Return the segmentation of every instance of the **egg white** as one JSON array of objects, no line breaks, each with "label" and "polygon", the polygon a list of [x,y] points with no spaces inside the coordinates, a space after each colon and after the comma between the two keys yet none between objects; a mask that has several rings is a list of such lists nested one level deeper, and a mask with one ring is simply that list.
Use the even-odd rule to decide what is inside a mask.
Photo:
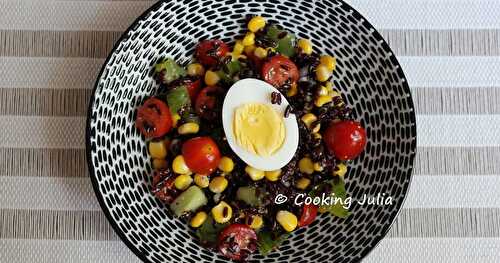
[{"label": "egg white", "polygon": [[[285,128],[285,139],[281,147],[272,155],[263,157],[252,153],[241,147],[236,140],[233,131],[233,121],[236,108],[244,104],[251,103],[262,103],[271,105],[282,117],[286,109],[289,104],[285,97],[281,95],[281,105],[271,104],[271,92],[280,92],[271,85],[261,80],[251,78],[247,78],[236,82],[228,91],[224,100],[222,112],[222,119],[224,131],[229,144],[233,151],[247,164],[255,168],[266,171],[270,171],[279,169],[288,164],[293,157],[297,149],[299,141],[299,131],[296,116],[291,114],[283,120]],[[261,131],[264,133],[267,131]]]}]

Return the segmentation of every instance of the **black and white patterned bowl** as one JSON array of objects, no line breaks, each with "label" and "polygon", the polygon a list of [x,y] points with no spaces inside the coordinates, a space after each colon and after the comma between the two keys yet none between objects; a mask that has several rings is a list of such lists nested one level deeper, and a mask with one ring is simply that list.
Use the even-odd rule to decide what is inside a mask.
[{"label": "black and white patterned bowl", "polygon": [[361,198],[365,194],[373,196],[384,193],[394,198],[392,205],[372,206],[354,204],[351,208],[352,214],[346,221],[323,214],[308,228],[298,230],[276,251],[267,256],[254,255],[251,260],[267,262],[355,262],[361,260],[386,234],[402,205],[411,180],[411,174],[416,145],[416,130],[413,104],[404,75],[393,53],[377,31],[356,11],[340,0],[302,1],[267,0],[263,1],[184,1],[159,2],[135,21],[116,45],[101,71],[89,107],[86,139],[88,164],[95,192],[102,208],[114,229],[131,250],[145,262],[224,262],[222,257],[200,246],[186,224],[172,217],[164,206],[150,192],[150,165],[145,143],[134,127],[134,112],[144,97],[155,93],[157,86],[152,77],[152,67],[160,57],[169,56],[177,60],[188,59],[192,56],[194,46],[200,39],[219,38],[229,42],[244,31],[244,16],[259,14],[304,38],[310,38],[319,53],[334,53],[339,65],[335,75],[335,86],[340,89],[347,102],[354,107],[356,116],[367,129],[368,141],[365,153],[351,164],[346,180],[348,193],[355,198]]}]

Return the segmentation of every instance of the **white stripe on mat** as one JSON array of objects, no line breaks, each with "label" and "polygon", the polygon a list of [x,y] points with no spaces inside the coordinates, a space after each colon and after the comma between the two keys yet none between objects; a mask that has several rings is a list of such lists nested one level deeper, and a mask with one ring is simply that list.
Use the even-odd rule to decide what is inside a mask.
[{"label": "white stripe on mat", "polygon": [[[91,89],[105,59],[81,58],[54,58],[0,57],[0,70],[3,74],[0,83],[0,88],[50,88],[54,89],[63,88],[67,89],[76,88],[86,88]],[[467,56],[463,57],[454,56],[446,57],[423,57],[402,56],[398,57],[409,83],[413,87],[500,87],[500,57]]]},{"label": "white stripe on mat", "polygon": [[80,58],[46,58],[42,57],[38,58],[31,57],[0,57],[0,72],[2,72],[2,76],[0,79],[0,87],[5,88],[50,88],[54,89],[93,88],[95,80],[101,68],[104,63],[104,59]]},{"label": "white stripe on mat", "polygon": [[[0,209],[22,209],[55,210],[100,210],[99,205],[94,195],[90,178],[39,177],[30,177],[0,176]],[[473,176],[415,176],[405,203],[405,208],[449,208],[472,207],[479,208],[500,207],[500,200],[498,196],[500,189],[500,176],[487,176],[475,175]]]},{"label": "white stripe on mat", "polygon": [[488,176],[474,176],[417,176],[413,177],[411,186],[406,200],[404,206],[406,208],[451,208],[472,207],[477,208],[500,207],[500,198],[497,197],[500,190],[500,175]]},{"label": "white stripe on mat", "polygon": [[[124,30],[144,11],[155,3],[154,1],[46,1],[16,1],[0,0],[0,7],[1,12],[0,21],[0,29],[51,30],[69,30],[118,31]],[[349,2],[379,29],[457,29],[461,28],[480,29],[500,28],[500,20],[496,17],[500,10],[500,2],[493,0],[455,0],[451,1],[429,0],[410,1],[390,0],[350,0]]]},{"label": "white stripe on mat", "polygon": [[[385,238],[367,257],[363,262],[367,263],[376,262],[397,262],[406,263],[429,262],[452,263],[463,261],[489,263],[497,262],[500,255],[500,238],[412,238],[408,239],[402,238]],[[1,239],[0,245],[3,249],[4,254],[2,258],[9,262],[36,262],[40,263],[69,262],[79,263],[88,262],[105,263],[109,262],[140,263],[139,259],[120,241],[76,241],[66,240],[62,241],[52,240],[29,240]]]},{"label": "white stripe on mat", "polygon": [[85,148],[85,135],[86,117],[61,117],[25,116],[0,116],[0,147],[9,148]]},{"label": "white stripe on mat", "polygon": [[500,115],[417,115],[417,146],[434,147],[469,146],[473,147],[482,146],[500,146],[500,138],[499,134],[500,128]]},{"label": "white stripe on mat", "polygon": [[497,73],[500,71],[500,57],[480,57],[476,56],[468,57],[422,57],[402,56],[404,57],[397,57],[408,80],[409,85],[413,87],[481,87],[500,86],[500,74]]},{"label": "white stripe on mat", "polygon": [[[0,147],[9,148],[85,148],[85,117],[54,117],[32,116],[0,116]],[[417,142],[419,147],[436,147],[441,146],[446,147],[457,146],[466,147],[489,146],[500,146],[500,136],[497,135],[500,128],[500,115],[417,115],[417,134],[418,138]]]},{"label": "white stripe on mat", "polygon": [[142,262],[120,241],[84,241],[62,240],[35,240],[13,239],[0,239],[0,245],[2,253],[1,262],[27,262],[48,263],[61,262],[84,263],[88,262],[99,263],[117,262],[126,263],[137,263]]},{"label": "white stripe on mat", "polygon": [[469,262],[496,263],[500,257],[500,238],[495,238],[411,238],[407,239],[403,238],[387,238],[382,240],[378,247],[371,252],[363,262],[364,263],[394,262],[407,263],[435,262],[444,263]]},{"label": "white stripe on mat", "polygon": [[376,28],[383,29],[389,28],[414,29],[420,28],[431,29],[447,29],[470,28],[484,29],[489,28],[500,28],[500,19],[497,18],[500,11],[500,2],[496,0],[424,0],[411,1],[393,0],[346,0],[350,4],[367,18]]}]

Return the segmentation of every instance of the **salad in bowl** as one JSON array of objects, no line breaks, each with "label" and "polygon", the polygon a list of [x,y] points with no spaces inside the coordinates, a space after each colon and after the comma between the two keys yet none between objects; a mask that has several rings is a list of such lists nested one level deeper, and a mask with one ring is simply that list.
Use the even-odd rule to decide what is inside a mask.
[{"label": "salad in bowl", "polygon": [[[329,54],[318,54],[308,39],[299,39],[292,33],[275,24],[269,23],[261,16],[252,16],[246,22],[247,32],[230,44],[217,39],[202,40],[196,46],[193,61],[186,62],[163,57],[153,68],[159,86],[158,93],[146,98],[135,114],[135,128],[144,136],[153,168],[151,190],[173,215],[185,221],[195,231],[200,243],[219,252],[228,259],[241,261],[257,251],[264,255],[275,249],[292,233],[313,223],[318,213],[326,213],[345,219],[350,213],[342,203],[347,196],[344,184],[344,176],[348,169],[348,161],[357,158],[363,151],[367,140],[366,132],[333,84],[333,73],[336,69],[336,58]],[[315,201],[326,196],[335,198],[336,202],[325,205]]]}]

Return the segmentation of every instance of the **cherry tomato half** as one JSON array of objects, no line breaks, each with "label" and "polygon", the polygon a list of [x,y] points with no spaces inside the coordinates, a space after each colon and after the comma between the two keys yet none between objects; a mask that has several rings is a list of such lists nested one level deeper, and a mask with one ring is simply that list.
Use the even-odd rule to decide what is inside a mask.
[{"label": "cherry tomato half", "polygon": [[218,241],[218,248],[221,254],[222,254],[227,258],[237,261],[244,260],[247,256],[255,251],[257,247],[257,236],[254,230],[248,226],[244,224],[232,224],[227,227],[219,234]]},{"label": "cherry tomato half", "polygon": [[152,97],[147,99],[143,105],[138,109],[137,113],[137,117],[135,123],[136,126],[143,135],[148,138],[155,138],[160,137],[164,135],[170,131],[172,127],[172,120],[170,111],[166,103],[156,98]]},{"label": "cherry tomato half", "polygon": [[366,144],[366,132],[364,128],[357,122],[349,120],[350,121],[342,121],[335,123],[330,124],[323,136],[325,142],[330,152],[335,155],[338,159],[343,160],[349,160],[353,159],[359,155],[363,150]]},{"label": "cherry tomato half", "polygon": [[302,213],[298,223],[298,226],[301,227],[306,226],[312,223],[315,219],[317,215],[318,209],[318,207],[312,204],[307,204],[303,206]]},{"label": "cherry tomato half", "polygon": [[270,84],[277,87],[281,86],[286,83],[289,79],[291,84],[299,80],[299,71],[296,65],[288,58],[281,55],[277,55],[270,58],[262,67],[261,73],[264,80]]},{"label": "cherry tomato half", "polygon": [[182,154],[185,160],[186,164],[193,172],[201,174],[210,174],[216,169],[219,164],[221,157],[220,152],[216,144],[212,138],[204,136],[206,137],[197,137],[190,139],[183,143],[182,148]]},{"label": "cherry tomato half", "polygon": [[229,47],[221,40],[216,39],[214,40],[205,40],[200,42],[197,47],[195,52],[195,56],[198,61],[202,64],[206,66],[212,66],[217,64],[223,56],[224,57],[229,51]]},{"label": "cherry tomato half", "polygon": [[179,194],[179,190],[176,189],[174,185],[175,177],[171,175],[167,170],[157,171],[155,170],[153,173],[153,187],[152,191],[155,196],[162,201],[168,204],[172,202]]},{"label": "cherry tomato half", "polygon": [[195,110],[198,115],[203,118],[209,120],[213,120],[216,116],[215,111],[218,107],[222,107],[224,93],[223,89],[217,86],[209,86],[201,90],[198,95],[195,102]]}]

